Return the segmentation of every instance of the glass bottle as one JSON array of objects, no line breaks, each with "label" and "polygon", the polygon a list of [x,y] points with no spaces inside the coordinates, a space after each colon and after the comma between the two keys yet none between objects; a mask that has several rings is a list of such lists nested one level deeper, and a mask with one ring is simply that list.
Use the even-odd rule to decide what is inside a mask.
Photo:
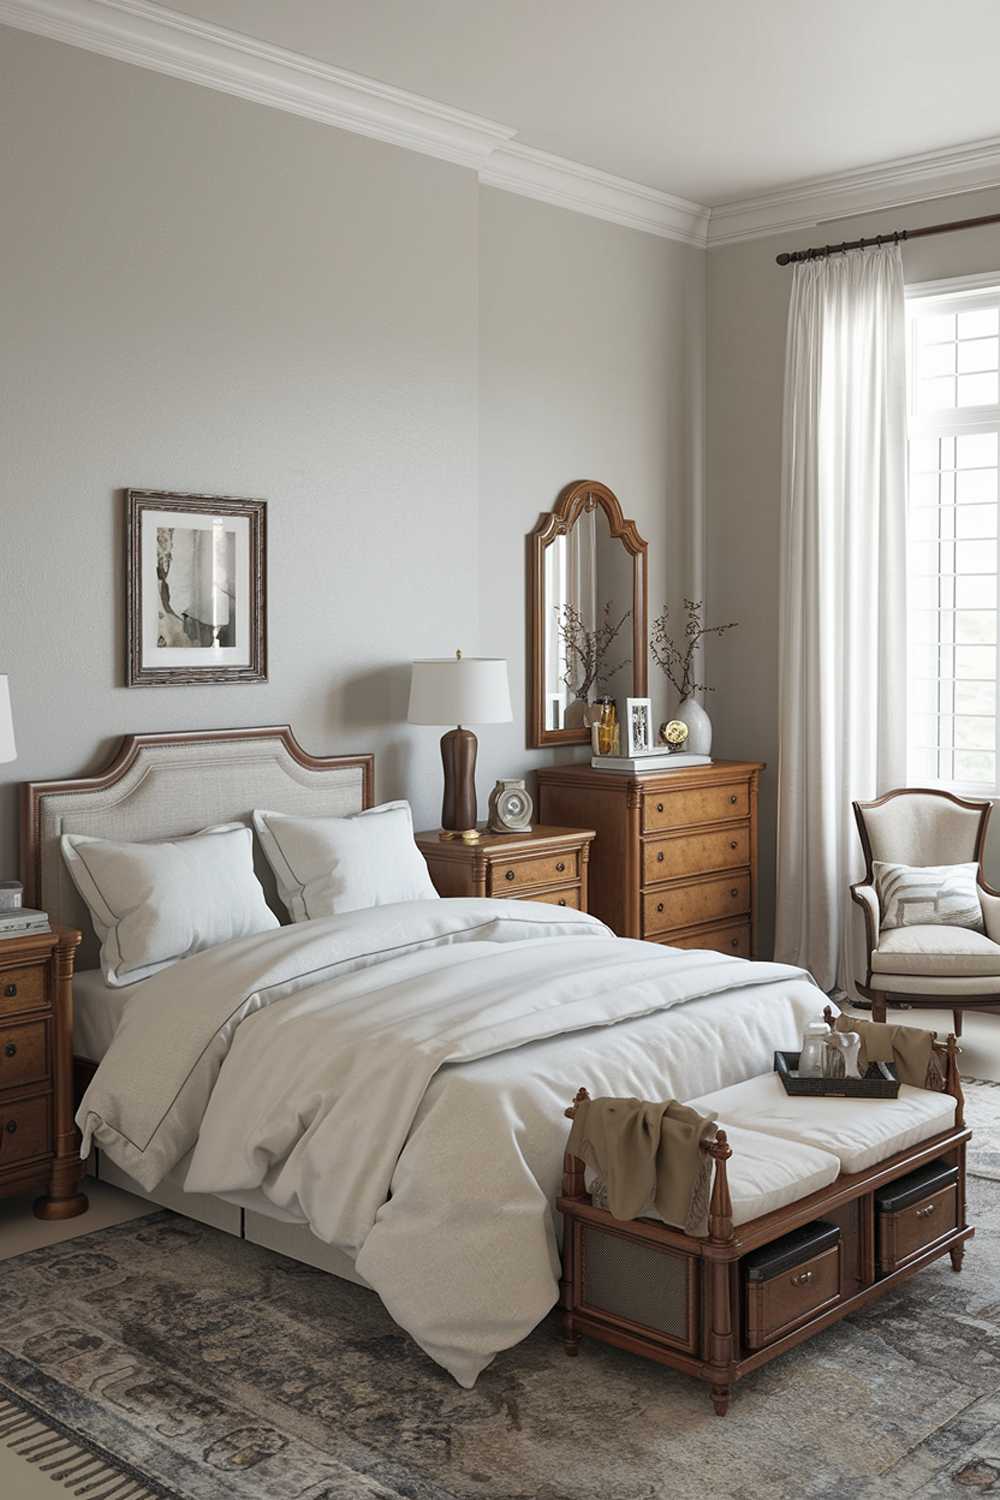
[{"label": "glass bottle", "polygon": [[799,1061],[798,1072],[800,1077],[808,1077],[819,1078],[824,1076],[827,1063],[827,1040],[831,1033],[831,1027],[823,1020],[816,1020],[807,1024],[803,1038]]}]

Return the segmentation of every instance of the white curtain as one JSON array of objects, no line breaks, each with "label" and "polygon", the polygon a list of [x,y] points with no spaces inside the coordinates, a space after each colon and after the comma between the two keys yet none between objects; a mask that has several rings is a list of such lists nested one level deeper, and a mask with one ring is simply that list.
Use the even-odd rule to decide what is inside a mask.
[{"label": "white curtain", "polygon": [[905,479],[906,433],[905,312],[901,255],[896,244],[795,265],[787,332],[783,433],[780,635],[780,692],[776,957],[808,968],[823,989],[850,988],[853,924],[848,886],[863,871],[851,809],[852,798],[867,799],[905,781],[906,723]]}]

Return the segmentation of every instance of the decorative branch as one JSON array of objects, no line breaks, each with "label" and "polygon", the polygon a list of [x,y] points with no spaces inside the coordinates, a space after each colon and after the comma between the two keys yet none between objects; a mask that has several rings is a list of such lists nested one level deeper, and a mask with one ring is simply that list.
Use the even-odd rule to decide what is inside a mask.
[{"label": "decorative branch", "polygon": [[616,623],[612,622],[610,602],[604,605],[603,611],[594,629],[588,629],[580,610],[569,602],[555,606],[557,628],[565,650],[566,666],[561,679],[579,701],[588,702],[594,685],[599,688],[630,662],[629,656],[610,669],[606,663],[608,652],[630,616],[629,610]]},{"label": "decorative branch", "polygon": [[714,690],[710,685],[696,681],[694,675],[696,653],[703,639],[710,635],[720,636],[739,625],[737,621],[714,627],[704,626],[701,621],[703,602],[684,598],[684,608],[686,617],[682,639],[679,644],[669,633],[670,609],[665,605],[661,613],[652,623],[650,637],[650,653],[683,702],[697,692]]}]

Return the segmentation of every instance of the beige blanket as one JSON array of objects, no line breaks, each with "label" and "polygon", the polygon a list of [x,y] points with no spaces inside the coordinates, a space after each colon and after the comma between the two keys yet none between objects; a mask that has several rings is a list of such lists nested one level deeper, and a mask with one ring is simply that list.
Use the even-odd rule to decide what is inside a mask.
[{"label": "beige blanket", "polygon": [[862,1075],[871,1064],[880,1062],[893,1063],[901,1083],[921,1088],[940,1089],[943,1085],[943,1076],[933,1049],[935,1033],[922,1029],[860,1020],[852,1015],[840,1014],[833,1025],[838,1032],[857,1032],[861,1039],[859,1065]]},{"label": "beige blanket", "polygon": [[632,1098],[601,1097],[577,1102],[567,1149],[598,1174],[606,1185],[609,1212],[617,1219],[630,1220],[655,1208],[664,1221],[696,1237],[708,1234],[711,1159],[702,1145],[715,1137],[717,1122],[676,1101],[655,1103]]}]

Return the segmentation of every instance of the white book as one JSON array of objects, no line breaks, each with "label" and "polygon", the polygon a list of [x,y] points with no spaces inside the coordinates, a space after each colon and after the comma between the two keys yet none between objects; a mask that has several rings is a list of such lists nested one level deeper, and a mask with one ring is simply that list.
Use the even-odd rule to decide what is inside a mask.
[{"label": "white book", "polygon": [[0,938],[34,932],[46,932],[51,931],[47,913],[29,908],[20,908],[7,912],[0,912]]},{"label": "white book", "polygon": [[712,763],[712,756],[689,753],[671,753],[658,750],[654,750],[635,756],[592,756],[591,765],[594,769],[614,771],[645,772],[673,770],[687,767],[708,765]]}]

